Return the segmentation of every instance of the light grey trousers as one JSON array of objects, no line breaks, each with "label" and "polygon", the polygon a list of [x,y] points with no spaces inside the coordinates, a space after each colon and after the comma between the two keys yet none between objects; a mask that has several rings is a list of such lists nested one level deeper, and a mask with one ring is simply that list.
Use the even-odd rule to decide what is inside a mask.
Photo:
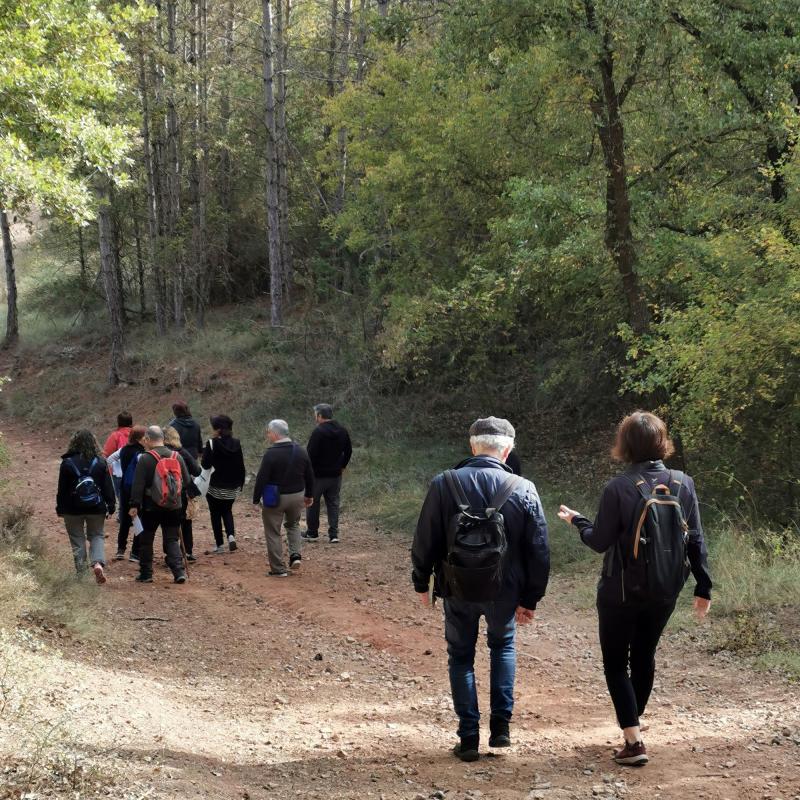
[{"label": "light grey trousers", "polygon": [[281,525],[285,524],[286,532],[288,541],[289,555],[300,554],[302,541],[300,531],[300,521],[304,505],[304,492],[288,494],[281,494],[279,505],[274,508],[266,508],[262,506],[262,516],[269,563],[271,571],[275,572],[286,571],[286,566],[283,556],[283,543],[281,535]]},{"label": "light grey trousers", "polygon": [[104,548],[105,540],[104,528],[105,518],[104,514],[78,515],[65,515],[63,517],[70,542],[77,571],[82,572],[87,566],[87,539],[89,547],[89,560],[92,565],[99,563],[105,566]]}]

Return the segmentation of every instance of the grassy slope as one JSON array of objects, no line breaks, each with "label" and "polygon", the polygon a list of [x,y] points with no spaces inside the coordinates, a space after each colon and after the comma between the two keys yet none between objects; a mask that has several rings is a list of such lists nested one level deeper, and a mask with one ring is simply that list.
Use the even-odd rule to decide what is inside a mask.
[{"label": "grassy slope", "polygon": [[[316,402],[333,402],[339,419],[352,430],[355,452],[345,491],[345,503],[386,532],[410,536],[428,482],[433,474],[461,459],[467,451],[463,431],[474,417],[494,410],[419,393],[393,397],[376,390],[376,375],[357,320],[322,308],[300,313],[280,332],[269,330],[266,304],[259,301],[212,311],[205,331],[190,329],[162,338],[154,336],[152,322],[131,326],[127,346],[126,385],[106,392],[105,320],[97,303],[87,301],[71,271],[61,268],[46,240],[35,249],[24,251],[18,256],[27,276],[22,286],[22,344],[16,361],[0,359],[0,374],[13,371],[14,381],[2,395],[10,412],[34,430],[46,430],[60,448],[74,427],[88,426],[101,436],[111,429],[116,412],[127,407],[138,422],[167,422],[173,399],[187,399],[199,420],[223,411],[236,419],[236,432],[243,441],[249,470],[254,471],[263,451],[263,423],[274,416],[287,419],[297,440],[305,441],[312,428],[310,407]],[[752,620],[756,611],[772,609],[773,621],[766,617],[743,638],[738,621],[728,636],[728,645],[800,668],[791,636],[778,633],[784,616],[782,608],[797,601],[796,588],[800,581],[800,555],[787,549],[782,536],[730,523],[708,506],[704,510],[717,586],[715,606],[734,620]],[[564,450],[555,427],[518,419],[519,447],[526,473],[537,482],[550,524],[554,568],[576,574],[576,602],[591,606],[597,560],[555,516],[559,501],[591,513],[601,486],[614,467],[600,455],[585,457],[582,449]]]}]

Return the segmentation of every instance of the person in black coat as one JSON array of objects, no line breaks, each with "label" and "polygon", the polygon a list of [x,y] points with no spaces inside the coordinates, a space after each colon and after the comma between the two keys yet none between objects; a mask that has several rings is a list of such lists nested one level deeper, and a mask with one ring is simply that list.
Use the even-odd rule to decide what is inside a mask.
[{"label": "person in black coat", "polygon": [[116,499],[113,482],[105,460],[100,454],[100,448],[94,435],[89,430],[79,430],[73,436],[60,464],[56,503],[56,514],[63,519],[72,549],[76,570],[80,573],[85,571],[87,564],[87,539],[89,547],[89,558],[97,583],[105,583],[104,526],[105,519],[115,513]]},{"label": "person in black coat", "polygon": [[[188,485],[184,487],[181,523],[181,535],[185,550],[187,561],[193,562],[197,559],[193,554],[193,522],[188,512],[189,501],[194,499],[199,493],[194,483],[190,481]],[[171,426],[164,429],[164,442],[167,447],[181,455],[191,477],[196,477],[200,475],[202,470],[198,461],[186,448],[182,446],[178,430]]]},{"label": "person in black coat", "polygon": [[203,449],[201,463],[203,469],[213,468],[206,497],[209,509],[216,547],[212,552],[218,554],[225,553],[223,531],[226,535],[230,552],[236,551],[235,527],[232,509],[235,501],[241,493],[246,477],[243,453],[240,441],[232,436],[233,421],[227,415],[215,415],[210,420],[214,433]]},{"label": "person in black coat", "polygon": [[583,543],[605,556],[597,593],[599,632],[606,682],[624,738],[624,746],[615,752],[615,760],[621,765],[640,765],[648,762],[648,756],[641,735],[639,717],[643,714],[652,689],[655,672],[655,653],[662,633],[676,605],[677,596],[638,599],[625,592],[625,565],[630,566],[622,547],[635,527],[637,513],[642,518],[642,490],[664,492],[658,497],[678,499],[688,531],[687,556],[696,582],[694,605],[696,617],[701,621],[709,610],[712,585],[694,482],[690,476],[668,470],[663,460],[674,452],[664,422],[652,413],[637,410],[619,424],[612,456],[629,465],[625,474],[613,478],[603,490],[595,522],[562,504],[557,516],[576,527]]},{"label": "person in black coat", "polygon": [[192,416],[188,405],[182,401],[176,401],[172,406],[174,417],[164,428],[173,427],[178,433],[182,446],[194,459],[198,459],[203,447],[202,433],[200,425]]},{"label": "person in black coat", "polygon": [[[130,507],[130,497],[136,465],[139,456],[146,451],[143,442],[147,429],[143,426],[135,426],[130,429],[128,443],[110,457],[109,463],[118,460],[121,472],[119,496],[120,496],[120,523],[119,528],[117,550],[114,560],[124,560],[132,520],[129,515]],[[129,560],[138,564],[138,538],[134,535]]]}]

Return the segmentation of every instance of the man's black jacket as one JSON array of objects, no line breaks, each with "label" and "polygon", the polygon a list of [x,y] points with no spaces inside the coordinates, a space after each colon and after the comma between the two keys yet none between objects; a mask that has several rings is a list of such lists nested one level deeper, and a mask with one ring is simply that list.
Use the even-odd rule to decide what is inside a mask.
[{"label": "man's black jacket", "polygon": [[306,449],[290,440],[277,442],[269,447],[262,459],[261,465],[254,484],[253,503],[258,505],[262,500],[264,488],[268,484],[277,484],[281,494],[304,492],[306,497],[313,497],[314,487],[314,475]]},{"label": "man's black jacket", "polygon": [[[594,523],[579,514],[571,522],[578,528],[582,541],[596,552],[606,554],[603,564],[603,570],[597,591],[597,604],[605,606],[623,605],[621,573],[615,557],[617,540],[632,530],[634,516],[639,505],[640,492],[627,476],[621,475],[612,479],[604,489]],[[707,562],[707,550],[701,524],[698,501],[693,480],[686,474],[679,496],[685,519],[689,528],[688,557],[696,582],[695,595],[709,600],[712,583]],[[661,460],[633,464],[628,474],[643,477],[651,487],[670,481],[669,472]]]},{"label": "man's black jacket", "polygon": [[[523,478],[501,511],[504,518],[508,545],[508,566],[504,575],[504,585],[498,600],[515,602],[525,608],[534,609],[545,593],[549,575],[549,550],[547,526],[539,497],[533,483]],[[441,567],[446,554],[446,532],[451,517],[457,513],[458,508],[445,482],[444,474],[438,474],[431,484],[419,518],[412,548],[412,581],[417,592],[427,592],[431,573],[435,574],[435,591],[438,596],[447,597],[450,593]],[[477,509],[486,508],[504,481],[512,474],[510,469],[495,457],[477,456],[466,459],[455,468],[471,506]]]},{"label": "man's black jacket", "polygon": [[342,474],[343,469],[347,467],[352,455],[352,446],[348,431],[335,420],[329,420],[317,425],[310,437],[307,446],[307,450],[316,477],[336,477]]}]

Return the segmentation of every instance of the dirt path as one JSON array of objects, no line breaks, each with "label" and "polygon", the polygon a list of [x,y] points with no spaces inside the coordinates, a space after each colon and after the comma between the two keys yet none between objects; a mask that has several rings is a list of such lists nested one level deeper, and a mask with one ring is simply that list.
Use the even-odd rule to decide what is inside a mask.
[{"label": "dirt path", "polygon": [[[382,535],[350,514],[343,519],[341,545],[308,544],[300,574],[283,581],[267,578],[259,516],[242,500],[236,505],[240,550],[231,556],[202,556],[212,541],[207,518],[201,518],[194,534],[200,559],[187,586],[174,586],[167,571],[157,572],[155,585],[136,586],[134,564],[113,561],[99,601],[115,632],[107,642],[58,641],[68,667],[52,678],[47,697],[55,713],[68,713],[78,695],[81,708],[75,734],[81,747],[125,760],[127,776],[145,790],[140,796],[172,798],[442,798],[557,800],[563,798],[800,798],[800,716],[797,690],[774,677],[749,672],[729,657],[707,653],[708,629],[666,635],[661,650],[656,689],[648,715],[647,744],[654,760],[643,770],[616,768],[609,755],[618,738],[600,667],[592,613],[563,603],[568,581],[555,577],[537,615],[537,625],[520,630],[514,746],[508,753],[465,766],[448,754],[456,730],[449,698],[440,610],[426,612],[416,606],[408,579],[408,540]],[[7,425],[3,426],[17,460],[9,476],[35,504],[36,525],[52,539],[54,557],[69,563],[68,542],[53,511],[58,460],[46,449]],[[486,654],[480,653],[479,688],[484,705],[488,690]],[[44,488],[32,486],[33,463]],[[113,524],[106,555],[113,553]]]}]

